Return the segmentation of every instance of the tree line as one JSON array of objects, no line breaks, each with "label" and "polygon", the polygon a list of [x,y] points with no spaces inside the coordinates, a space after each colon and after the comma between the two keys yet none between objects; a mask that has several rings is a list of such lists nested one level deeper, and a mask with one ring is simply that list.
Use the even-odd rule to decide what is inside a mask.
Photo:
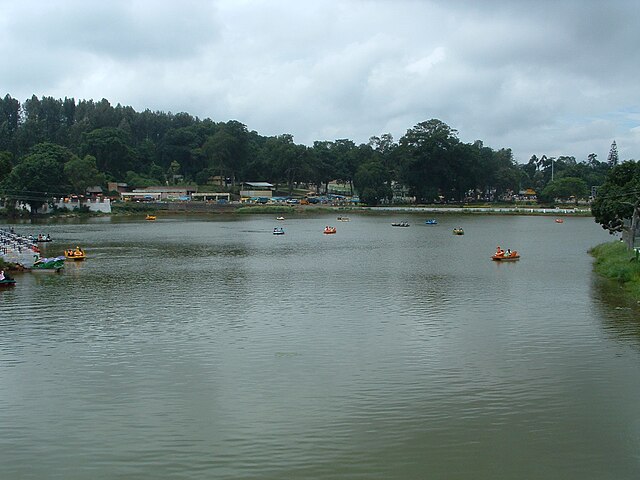
[{"label": "tree line", "polygon": [[498,201],[510,193],[529,188],[534,189],[542,199],[587,197],[591,186],[600,185],[611,167],[611,162],[600,162],[594,153],[581,162],[570,156],[557,157],[533,156],[527,164],[517,164],[510,148],[492,149],[479,140],[469,143],[460,142],[456,130],[439,120],[430,119],[413,126],[396,142],[389,133],[371,137],[367,143],[357,144],[351,140],[316,141],[310,146],[295,143],[292,135],[263,136],[236,120],[217,122],[209,118],[201,119],[188,114],[145,110],[139,113],[129,106],[112,106],[106,98],[99,101],[33,96],[22,103],[7,94],[0,102],[0,192],[5,198],[27,200],[34,208],[49,196],[85,193],[87,186],[104,185],[109,181],[124,182],[134,187],[184,183],[207,186],[217,177],[233,188],[241,181],[268,181],[289,194],[299,185],[313,185],[320,192],[327,190],[329,182],[336,180],[345,184],[366,204],[375,205],[392,201],[394,185],[403,185],[417,203],[472,201]]}]

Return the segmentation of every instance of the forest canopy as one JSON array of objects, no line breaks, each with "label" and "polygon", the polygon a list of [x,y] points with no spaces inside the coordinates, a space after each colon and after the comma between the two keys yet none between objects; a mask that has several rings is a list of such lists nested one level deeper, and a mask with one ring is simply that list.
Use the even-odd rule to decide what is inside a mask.
[{"label": "forest canopy", "polygon": [[582,162],[570,156],[531,158],[527,164],[517,164],[509,148],[492,149],[479,140],[468,144],[459,140],[457,131],[438,119],[427,120],[412,127],[396,142],[389,133],[371,137],[366,144],[358,144],[347,138],[315,142],[310,146],[296,144],[291,134],[264,136],[235,120],[217,122],[208,118],[202,119],[183,112],[177,114],[147,110],[139,112],[128,106],[112,106],[106,98],[99,101],[33,96],[22,103],[7,94],[0,102],[0,192],[5,197],[37,202],[51,195],[82,194],[89,185],[105,186],[108,181],[125,182],[134,187],[186,183],[204,186],[219,178],[231,190],[241,181],[267,181],[290,193],[299,185],[312,186],[320,192],[332,181],[342,182],[369,204],[390,202],[398,185],[419,203],[481,200],[492,201],[528,188],[545,195],[586,196],[593,186],[601,185],[611,164],[598,161],[594,153]]}]

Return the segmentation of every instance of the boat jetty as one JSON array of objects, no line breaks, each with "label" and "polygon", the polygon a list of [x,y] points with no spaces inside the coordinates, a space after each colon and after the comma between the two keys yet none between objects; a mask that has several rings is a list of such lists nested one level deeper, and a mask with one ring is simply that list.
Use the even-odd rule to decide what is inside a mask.
[{"label": "boat jetty", "polygon": [[33,267],[35,261],[39,259],[40,255],[40,250],[32,235],[31,238],[19,235],[12,229],[0,229],[0,258],[8,263],[18,264],[24,267],[29,268]]}]

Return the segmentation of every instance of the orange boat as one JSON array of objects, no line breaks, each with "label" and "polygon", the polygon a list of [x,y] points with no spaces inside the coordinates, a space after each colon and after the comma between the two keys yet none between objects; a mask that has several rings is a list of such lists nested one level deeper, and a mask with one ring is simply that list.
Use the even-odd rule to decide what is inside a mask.
[{"label": "orange boat", "polygon": [[323,233],[326,234],[335,234],[337,231],[338,230],[334,227],[330,226],[326,226]]},{"label": "orange boat", "polygon": [[499,245],[496,251],[491,258],[495,261],[516,261],[520,259],[520,256],[517,251],[512,251],[508,248],[507,251],[502,250]]}]

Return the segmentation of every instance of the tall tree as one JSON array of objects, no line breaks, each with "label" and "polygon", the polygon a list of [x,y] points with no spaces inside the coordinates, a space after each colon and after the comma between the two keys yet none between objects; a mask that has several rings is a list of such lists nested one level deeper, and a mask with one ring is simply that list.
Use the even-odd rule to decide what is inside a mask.
[{"label": "tall tree", "polygon": [[614,140],[611,145],[608,157],[607,159],[608,163],[611,167],[615,167],[618,163],[619,159],[617,147],[615,140]]},{"label": "tall tree", "polygon": [[354,186],[359,193],[360,201],[368,205],[374,206],[379,204],[384,201],[391,201],[393,194],[390,186],[389,173],[380,159],[371,159],[370,161],[361,165],[358,169],[354,178]]},{"label": "tall tree", "polygon": [[459,142],[456,131],[438,119],[432,119],[425,122],[420,123],[411,129],[400,139],[401,171],[401,178],[420,202],[432,202],[440,193],[451,189],[452,163],[455,145]]},{"label": "tall tree", "polygon": [[[596,222],[611,233],[627,231],[627,246],[631,249],[640,216],[640,164],[632,161],[626,161],[612,168],[607,176],[605,183],[600,187],[591,208]],[[630,220],[630,226],[625,226],[625,220]]]},{"label": "tall tree", "polygon": [[11,152],[5,151],[0,151],[0,184],[11,171],[13,167],[12,156]]},{"label": "tall tree", "polygon": [[107,127],[94,130],[84,135],[83,139],[82,152],[83,155],[90,155],[96,158],[98,169],[110,175],[117,180],[122,180],[127,170],[136,170],[139,168],[135,153],[129,144],[129,140],[126,133],[122,130],[111,127]]},{"label": "tall tree", "polygon": [[27,157],[14,167],[4,181],[2,187],[5,196],[11,200],[24,202],[30,205],[32,214],[36,214],[43,204],[55,196],[62,196],[68,193],[69,189],[63,173],[63,166],[54,158],[41,154],[34,154]]},{"label": "tall tree", "polygon": [[67,177],[71,186],[76,194],[84,194],[89,186],[103,186],[106,182],[105,175],[97,169],[96,158],[87,154],[83,159],[76,156],[64,164],[64,173]]}]

